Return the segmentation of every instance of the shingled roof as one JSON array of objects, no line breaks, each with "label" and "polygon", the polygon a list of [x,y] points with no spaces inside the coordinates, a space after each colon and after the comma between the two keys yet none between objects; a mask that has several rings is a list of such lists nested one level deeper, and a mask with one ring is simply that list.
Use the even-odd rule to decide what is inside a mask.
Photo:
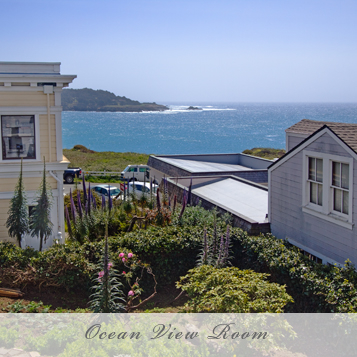
[{"label": "shingled roof", "polygon": [[334,133],[357,153],[357,124],[347,123],[330,122],[310,120],[308,119],[304,119],[300,121],[287,129],[286,128],[286,133],[294,133],[310,135],[325,126],[329,127]]}]

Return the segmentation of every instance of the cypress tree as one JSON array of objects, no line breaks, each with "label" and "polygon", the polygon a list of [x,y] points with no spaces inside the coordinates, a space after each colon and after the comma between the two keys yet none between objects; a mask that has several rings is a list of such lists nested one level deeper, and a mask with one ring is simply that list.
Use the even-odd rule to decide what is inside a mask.
[{"label": "cypress tree", "polygon": [[21,165],[19,178],[16,186],[14,191],[14,195],[10,202],[10,207],[8,213],[8,218],[6,222],[6,227],[8,231],[9,236],[16,238],[21,249],[21,239],[23,235],[29,232],[29,219],[27,201],[23,183],[22,162],[21,158]]},{"label": "cypress tree", "polygon": [[42,251],[43,240],[45,243],[50,234],[51,236],[53,224],[50,219],[50,213],[52,202],[52,194],[51,189],[48,184],[46,178],[46,171],[45,160],[44,162],[44,168],[42,181],[39,190],[38,197],[36,201],[37,205],[34,207],[34,211],[30,218],[30,228],[32,237],[39,236],[40,240],[40,244],[39,251]]}]

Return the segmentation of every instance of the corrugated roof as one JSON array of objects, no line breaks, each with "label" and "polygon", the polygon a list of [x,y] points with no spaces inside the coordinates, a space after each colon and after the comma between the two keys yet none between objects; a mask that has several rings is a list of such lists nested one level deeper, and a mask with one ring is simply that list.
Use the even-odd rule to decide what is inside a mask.
[{"label": "corrugated roof", "polygon": [[308,119],[304,119],[285,130],[288,133],[294,133],[310,135],[320,129],[325,125],[328,127],[342,140],[356,152],[357,152],[357,124],[347,123],[330,122],[310,120]]}]

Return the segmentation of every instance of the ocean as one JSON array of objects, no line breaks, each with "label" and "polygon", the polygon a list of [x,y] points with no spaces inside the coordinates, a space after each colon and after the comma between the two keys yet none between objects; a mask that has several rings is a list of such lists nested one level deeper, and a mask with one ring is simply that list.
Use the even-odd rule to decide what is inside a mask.
[{"label": "ocean", "polygon": [[[236,153],[255,147],[285,148],[285,129],[304,118],[316,120],[352,123],[357,123],[357,103],[183,103],[166,104],[171,110],[162,112],[124,113],[100,112],[63,112],[62,118],[63,138],[63,148],[71,148],[78,143],[96,151],[133,152],[151,154],[191,154],[214,153]],[[197,106],[203,110],[186,110],[190,105]]]}]

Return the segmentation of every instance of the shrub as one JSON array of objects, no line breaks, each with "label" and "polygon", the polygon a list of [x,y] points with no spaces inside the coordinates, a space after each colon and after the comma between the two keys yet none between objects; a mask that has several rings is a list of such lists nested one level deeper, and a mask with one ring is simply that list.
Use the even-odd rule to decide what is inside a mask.
[{"label": "shrub", "polygon": [[166,285],[174,282],[182,275],[195,266],[197,255],[201,246],[203,231],[202,227],[191,227],[191,228],[175,226],[168,226],[166,227],[150,227],[150,229],[131,232],[119,237],[109,239],[113,250],[119,250],[119,247],[125,248],[134,252],[139,256],[141,260],[149,264],[156,276],[159,285]]},{"label": "shrub", "polygon": [[188,274],[180,279],[180,281],[175,285],[188,293],[190,299],[185,306],[189,312],[244,313],[248,313],[269,312],[273,313],[282,312],[285,305],[289,302],[293,302],[291,296],[286,293],[285,286],[281,286],[275,283],[271,283],[267,281],[268,274],[257,273],[250,270],[241,270],[235,267],[219,269],[211,266],[205,265],[189,270]]},{"label": "shrub", "polygon": [[269,273],[271,276],[271,280],[280,284],[286,284],[288,293],[293,297],[295,302],[294,306],[287,306],[287,310],[295,312],[357,312],[357,273],[350,262],[346,262],[345,267],[329,266],[316,263],[310,260],[299,252],[298,248],[295,247],[286,242],[276,238],[270,234],[258,236],[248,236],[247,233],[236,228],[232,230],[232,237],[236,239],[235,252],[235,259],[234,264],[242,268],[250,268],[260,272]]}]

